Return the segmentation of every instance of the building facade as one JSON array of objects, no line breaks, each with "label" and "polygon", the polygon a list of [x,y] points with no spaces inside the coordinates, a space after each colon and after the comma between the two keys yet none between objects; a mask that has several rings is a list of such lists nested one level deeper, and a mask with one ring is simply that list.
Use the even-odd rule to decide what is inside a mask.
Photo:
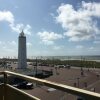
[{"label": "building facade", "polygon": [[26,37],[23,31],[22,31],[19,36],[18,39],[18,68],[21,69],[26,69],[27,67],[27,54],[26,50],[27,52],[26,47]]}]

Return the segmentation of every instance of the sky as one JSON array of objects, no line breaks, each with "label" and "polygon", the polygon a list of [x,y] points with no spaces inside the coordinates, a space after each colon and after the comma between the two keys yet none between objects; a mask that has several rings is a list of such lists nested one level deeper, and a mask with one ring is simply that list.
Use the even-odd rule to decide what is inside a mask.
[{"label": "sky", "polygon": [[100,55],[100,0],[49,0],[0,0],[0,57],[17,57],[18,55],[18,39],[19,33],[23,30],[27,38],[27,44],[26,42],[27,48],[27,55],[28,57],[39,56],[57,56],[78,55]]}]

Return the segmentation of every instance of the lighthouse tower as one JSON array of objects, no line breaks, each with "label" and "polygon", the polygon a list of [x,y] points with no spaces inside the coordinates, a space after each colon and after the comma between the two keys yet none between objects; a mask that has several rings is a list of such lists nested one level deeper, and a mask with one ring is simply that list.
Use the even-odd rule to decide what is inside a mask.
[{"label": "lighthouse tower", "polygon": [[23,31],[19,34],[18,41],[18,69],[26,69],[27,67],[27,63],[26,50],[26,37]]}]

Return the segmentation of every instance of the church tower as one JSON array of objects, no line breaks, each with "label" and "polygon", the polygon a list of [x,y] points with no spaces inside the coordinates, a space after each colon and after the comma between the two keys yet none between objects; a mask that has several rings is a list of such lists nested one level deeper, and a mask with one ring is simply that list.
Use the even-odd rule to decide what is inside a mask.
[{"label": "church tower", "polygon": [[18,68],[21,69],[26,69],[27,67],[27,59],[26,54],[27,56],[26,51],[26,37],[23,31],[22,31],[19,36],[18,39]]}]

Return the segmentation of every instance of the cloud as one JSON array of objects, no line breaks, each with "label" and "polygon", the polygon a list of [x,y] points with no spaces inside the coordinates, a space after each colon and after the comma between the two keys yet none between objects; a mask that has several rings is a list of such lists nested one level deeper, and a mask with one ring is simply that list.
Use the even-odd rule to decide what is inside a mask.
[{"label": "cloud", "polygon": [[56,22],[61,24],[62,27],[65,31],[64,35],[68,37],[69,37],[69,41],[80,41],[94,39],[96,38],[99,33],[100,35],[100,31],[97,24],[98,24],[96,19],[93,18],[100,18],[100,14],[99,11],[100,7],[100,3],[94,3],[96,2],[91,3],[90,1],[90,3],[82,2],[81,6],[77,8],[77,9],[72,6],[73,5],[67,4],[62,4],[57,10],[58,15],[54,18],[56,18]]},{"label": "cloud", "polygon": [[31,30],[31,26],[28,24],[27,24],[24,29],[25,34],[30,35],[31,35],[31,31],[29,30]]},{"label": "cloud", "polygon": [[1,44],[2,44],[1,40],[0,43]]},{"label": "cloud", "polygon": [[40,38],[44,44],[50,45],[54,44],[54,41],[60,39],[64,37],[60,34],[59,34],[52,32],[42,31],[44,32],[39,32],[37,33]]},{"label": "cloud", "polygon": [[19,23],[15,24],[15,19],[13,13],[9,11],[0,11],[0,21],[4,21],[8,22],[10,27],[12,30],[13,31],[19,33],[23,30],[21,29],[24,29],[25,34],[30,35],[31,35],[31,26],[29,24],[25,25],[23,23]]},{"label": "cloud", "polygon": [[5,48],[4,51],[12,53],[15,52],[17,52],[13,49],[9,48]]},{"label": "cloud", "polygon": [[42,40],[42,42],[46,45],[53,45],[54,43],[54,41],[46,40]]},{"label": "cloud", "polygon": [[14,50],[17,49],[17,43],[14,41],[0,41],[0,48],[3,50],[8,49],[9,50],[13,48]]},{"label": "cloud", "polygon": [[93,47],[88,48],[91,50],[92,50],[96,49]]},{"label": "cloud", "polygon": [[53,46],[53,49],[56,50],[60,50],[64,47],[62,46]]},{"label": "cloud", "polygon": [[32,47],[32,43],[28,42],[27,41],[27,46],[30,47]]},{"label": "cloud", "polygon": [[[4,52],[3,55],[7,54],[7,52],[10,52],[8,53],[9,56],[12,55],[12,53],[15,53],[17,49],[17,43],[15,41],[0,41],[0,47],[1,49],[0,49],[1,52]],[[12,48],[14,48],[12,49]],[[5,53],[6,52],[6,53]],[[11,53],[11,54],[10,53]],[[1,55],[2,55],[2,54]]]},{"label": "cloud", "polygon": [[0,41],[0,45],[4,46],[6,43],[4,41]]},{"label": "cloud", "polygon": [[13,46],[17,44],[15,41],[8,41],[8,44],[13,45]]},{"label": "cloud", "polygon": [[11,29],[16,32],[19,33],[20,33],[24,26],[21,22],[20,24],[14,25],[15,24],[10,24]]},{"label": "cloud", "polygon": [[0,21],[6,21],[10,23],[11,24],[15,23],[14,22],[14,18],[13,14],[9,11],[0,11]]},{"label": "cloud", "polygon": [[31,30],[31,26],[28,24],[25,26],[24,24],[20,23],[16,25],[12,24],[10,26],[12,30],[18,33],[19,33],[24,29],[25,34],[30,35],[31,35],[31,31],[29,30]]},{"label": "cloud", "polygon": [[92,43],[96,44],[100,44],[100,41],[95,41]]},{"label": "cloud", "polygon": [[77,45],[76,47],[77,49],[81,49],[85,47],[81,45]]}]

